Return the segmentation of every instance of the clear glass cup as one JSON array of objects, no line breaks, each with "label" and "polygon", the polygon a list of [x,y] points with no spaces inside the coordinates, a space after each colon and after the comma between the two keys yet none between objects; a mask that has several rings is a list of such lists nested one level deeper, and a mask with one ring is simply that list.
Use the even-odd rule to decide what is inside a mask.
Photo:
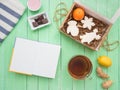
[{"label": "clear glass cup", "polygon": [[90,75],[92,71],[92,63],[88,57],[82,55],[78,55],[78,56],[73,57],[68,64],[68,71],[71,76],[75,79],[84,79]]}]

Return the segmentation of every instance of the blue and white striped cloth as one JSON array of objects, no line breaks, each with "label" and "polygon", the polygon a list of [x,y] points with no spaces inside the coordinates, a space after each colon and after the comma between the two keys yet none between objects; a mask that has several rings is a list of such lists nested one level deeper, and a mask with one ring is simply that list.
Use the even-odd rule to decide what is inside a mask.
[{"label": "blue and white striped cloth", "polygon": [[3,41],[12,30],[22,15],[25,9],[25,7],[18,1],[20,0],[0,0],[0,43]]}]

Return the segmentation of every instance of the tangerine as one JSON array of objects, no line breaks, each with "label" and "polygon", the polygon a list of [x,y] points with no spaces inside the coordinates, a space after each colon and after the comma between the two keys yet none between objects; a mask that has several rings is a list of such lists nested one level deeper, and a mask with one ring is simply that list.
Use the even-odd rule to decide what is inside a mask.
[{"label": "tangerine", "polygon": [[76,8],[73,12],[73,18],[76,20],[80,20],[84,18],[84,10],[81,8]]}]

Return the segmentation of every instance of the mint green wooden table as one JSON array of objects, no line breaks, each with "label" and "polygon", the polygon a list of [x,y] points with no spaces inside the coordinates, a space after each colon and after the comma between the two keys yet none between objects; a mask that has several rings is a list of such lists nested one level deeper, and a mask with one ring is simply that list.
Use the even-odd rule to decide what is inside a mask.
[{"label": "mint green wooden table", "polygon": [[[105,55],[109,56],[112,60],[113,64],[109,69],[104,69],[110,76],[114,83],[110,89],[108,90],[120,90],[120,47],[115,50],[111,52],[107,52],[105,49],[101,48],[98,52],[90,50],[82,45],[81,45],[69,38],[62,34],[57,30],[54,22],[53,21],[53,17],[56,5],[60,2],[62,1],[66,3],[68,7],[69,10],[73,2],[73,0],[41,0],[42,4],[42,6],[40,10],[36,12],[32,12],[27,9],[26,10],[23,16],[17,25],[12,32],[6,39],[2,44],[0,47],[0,90],[103,90],[101,87],[102,80],[96,76],[95,70],[98,65],[96,61],[96,58],[101,55]],[[33,76],[29,76],[8,72],[12,51],[14,44],[15,37],[20,37],[27,38],[33,40],[46,42],[56,44],[60,44],[62,48],[57,68],[56,78],[54,79],[50,79],[41,77]],[[76,55],[84,55],[88,56],[91,60],[93,64],[93,70],[91,75],[92,79],[88,78],[84,80],[76,80],[72,79],[68,73],[67,69],[67,65],[71,57],[75,56]],[[111,18],[120,5],[120,0],[80,0],[81,2],[95,11],[109,18]],[[32,31],[27,21],[27,17],[38,13],[43,11],[47,11],[51,20],[52,24],[48,26],[35,31]],[[114,42],[112,41],[120,40],[120,17],[115,23],[109,33],[108,38],[109,42]],[[27,0],[20,0],[22,4],[23,3],[26,7],[26,4]]]}]

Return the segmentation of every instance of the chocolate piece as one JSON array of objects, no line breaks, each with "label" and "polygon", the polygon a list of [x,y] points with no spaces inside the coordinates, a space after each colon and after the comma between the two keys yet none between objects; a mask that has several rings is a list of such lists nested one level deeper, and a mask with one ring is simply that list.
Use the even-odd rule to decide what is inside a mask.
[{"label": "chocolate piece", "polygon": [[37,18],[33,20],[35,20],[35,22],[37,22],[39,21],[39,18]]},{"label": "chocolate piece", "polygon": [[38,23],[39,25],[43,24],[42,20],[39,20]]},{"label": "chocolate piece", "polygon": [[42,23],[44,24],[48,23],[48,21],[45,17],[45,19],[42,19]]},{"label": "chocolate piece", "polygon": [[[46,14],[42,14],[42,15],[37,16],[37,19],[36,17],[32,23],[34,27],[36,27],[40,25],[48,23],[48,18],[47,20]],[[35,21],[35,22],[34,23],[34,21]]]},{"label": "chocolate piece", "polygon": [[39,15],[35,20],[34,18],[35,22],[39,22],[37,23],[41,24],[41,22],[44,18],[44,16],[43,15]]},{"label": "chocolate piece", "polygon": [[39,25],[37,22],[32,22],[33,26],[36,27]]},{"label": "chocolate piece", "polygon": [[40,20],[44,19],[43,13],[42,15],[39,15],[38,18]]}]

